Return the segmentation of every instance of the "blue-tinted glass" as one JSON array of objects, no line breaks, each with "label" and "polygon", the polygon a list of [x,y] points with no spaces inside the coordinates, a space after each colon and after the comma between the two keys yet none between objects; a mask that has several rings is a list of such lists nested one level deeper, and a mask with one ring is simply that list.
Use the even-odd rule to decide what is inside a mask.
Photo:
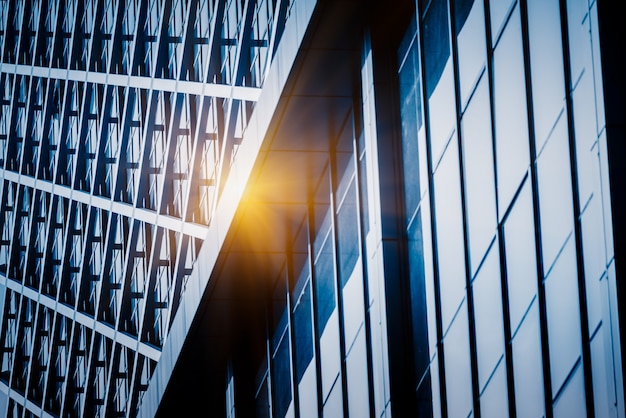
[{"label": "blue-tinted glass", "polygon": [[470,12],[474,3],[474,0],[454,0],[454,13],[456,33],[458,36],[458,34],[464,26]]},{"label": "blue-tinted glass", "polygon": [[435,170],[442,153],[449,142],[455,128],[456,119],[453,74],[451,60],[448,61],[443,70],[440,80],[428,101],[429,117],[430,124],[429,127],[431,150],[431,155],[433,162],[433,170]]},{"label": "blue-tinted glass", "polygon": [[581,217],[582,235],[582,242],[584,265],[588,314],[589,328],[593,331],[601,321],[604,314],[605,306],[605,301],[603,293],[607,290],[602,288],[607,282],[601,280],[606,270],[606,251],[604,237],[604,229],[602,219],[600,200],[599,195],[593,195]]},{"label": "blue-tinted glass", "polygon": [[493,44],[497,38],[499,31],[502,26],[509,11],[511,6],[512,0],[498,0],[494,1],[489,1],[491,22],[492,40]]},{"label": "blue-tinted glass", "polygon": [[496,152],[498,187],[498,200],[500,213],[504,213],[529,166],[529,153],[524,66],[522,51],[522,42],[519,9],[515,9],[494,52],[494,93],[496,140]]},{"label": "blue-tinted glass", "polygon": [[595,114],[594,88],[592,74],[589,72],[584,72],[578,81],[575,89],[572,93],[572,100],[575,135],[576,156],[580,205],[584,207],[591,194],[598,189],[599,180],[598,157],[598,147],[594,145],[597,141]]},{"label": "blue-tinted glass", "polygon": [[583,370],[580,364],[573,376],[569,380],[563,392],[555,402],[554,409],[554,418],[584,418],[588,416],[586,410],[584,381]]},{"label": "blue-tinted glass", "polygon": [[284,416],[291,401],[291,374],[288,333],[286,333],[279,345],[274,356],[273,361],[272,377],[273,383],[272,392],[274,396],[274,406],[275,416],[280,417]]},{"label": "blue-tinted glass", "polygon": [[297,302],[293,315],[296,358],[295,364],[297,383],[301,380],[303,375],[313,356],[313,334],[311,309],[310,282],[307,282],[300,298]]},{"label": "blue-tinted glass", "polygon": [[537,168],[539,191],[539,201],[541,221],[542,244],[544,263],[546,269],[551,265],[562,246],[566,238],[573,228],[572,192],[571,185],[571,174],[569,156],[569,148],[566,119],[563,114],[537,160]]},{"label": "blue-tinted glass", "polygon": [[445,370],[448,413],[450,417],[467,417],[472,409],[472,386],[471,377],[467,306],[463,304],[443,341],[443,346],[445,357]]},{"label": "blue-tinted glass", "polygon": [[348,408],[351,416],[358,417],[369,417],[368,387],[366,383],[368,379],[367,372],[366,343],[365,334],[362,329],[347,355],[346,366],[348,393]]},{"label": "blue-tinted glass", "polygon": [[527,4],[528,14],[530,56],[535,129],[537,149],[541,147],[548,135],[564,105],[564,77],[559,4],[559,0],[528,0]]},{"label": "blue-tinted glass", "polygon": [[554,266],[546,278],[545,283],[550,359],[553,395],[557,393],[580,356],[581,350],[581,342],[580,301],[579,301],[574,240],[571,237],[556,261]]},{"label": "blue-tinted glass", "polygon": [[337,222],[339,270],[342,286],[344,286],[353,270],[359,255],[359,246],[358,215],[356,197],[356,183],[353,178],[348,188],[337,214]]},{"label": "blue-tinted glass", "polygon": [[506,374],[506,367],[504,359],[502,359],[490,380],[486,388],[485,387],[480,398],[481,418],[500,418],[508,416],[508,398]]},{"label": "blue-tinted glass", "polygon": [[[485,27],[483,2],[466,0],[455,0],[455,9],[457,3],[463,3],[467,8],[468,15],[462,30],[457,24],[458,40],[457,38],[459,78],[461,101],[464,104],[467,100],[486,62],[486,50]],[[457,7],[454,12],[459,12]]]},{"label": "blue-tinted glass", "polygon": [[[595,417],[613,417],[618,416],[617,406],[618,402],[616,396],[615,379],[607,373],[607,364],[605,354],[608,350],[606,337],[609,332],[608,325],[602,324],[600,329],[595,335],[590,343],[591,358],[592,366],[592,376],[594,400],[595,412]],[[602,280],[605,285],[608,280]]]},{"label": "blue-tinted glass", "polygon": [[[410,275],[411,307],[412,311],[413,339],[416,376],[422,376],[429,364],[428,325],[425,276],[424,263],[425,257],[422,227],[422,219],[421,212],[418,212],[408,231],[408,248]],[[428,303],[435,304],[432,300]]]},{"label": "blue-tinted glass", "polygon": [[495,187],[493,168],[493,155],[490,125],[489,100],[486,78],[483,78],[472,98],[463,116],[462,123],[462,135],[465,171],[465,182],[466,204],[469,234],[470,262],[472,274],[474,274],[495,234],[496,224]]},{"label": "blue-tinted glass", "polygon": [[482,390],[498,362],[504,354],[504,336],[502,302],[499,261],[497,248],[494,244],[472,284],[472,292],[474,300],[474,311],[478,367],[479,387]]},{"label": "blue-tinted glass", "polygon": [[412,216],[419,202],[420,193],[418,148],[417,135],[418,129],[421,124],[421,117],[420,100],[418,99],[417,70],[418,63],[417,56],[417,45],[414,41],[399,74],[400,86],[402,137],[404,180],[405,193],[406,215],[408,219]]},{"label": "blue-tinted glass", "polygon": [[539,316],[536,299],[513,338],[512,350],[516,406],[517,416],[522,417],[540,417],[544,415],[544,401],[541,345],[539,325]]},{"label": "blue-tinted glass", "polygon": [[517,328],[530,303],[537,293],[537,276],[534,221],[530,181],[526,181],[515,202],[513,207],[504,224],[504,235],[509,301],[510,324],[513,331]]},{"label": "blue-tinted glass", "polygon": [[318,258],[315,263],[315,281],[317,310],[319,333],[323,332],[329,317],[335,307],[335,277],[333,251],[333,243],[331,237],[325,241],[320,251]]},{"label": "blue-tinted glass", "polygon": [[453,140],[443,157],[438,169],[434,176],[435,190],[435,211],[438,259],[440,280],[442,312],[444,330],[446,329],[465,294],[465,278],[463,232],[460,189],[459,166],[456,141]]},{"label": "blue-tinted glass", "polygon": [[432,94],[437,84],[450,55],[449,36],[449,29],[447,1],[443,0],[432,0],[423,20],[423,38],[426,76],[426,86],[428,98]]}]

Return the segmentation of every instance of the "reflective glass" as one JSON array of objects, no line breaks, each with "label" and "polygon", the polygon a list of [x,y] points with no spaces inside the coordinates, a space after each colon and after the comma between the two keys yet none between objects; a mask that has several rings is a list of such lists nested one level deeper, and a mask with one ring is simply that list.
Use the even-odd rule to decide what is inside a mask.
[{"label": "reflective glass", "polygon": [[534,125],[537,150],[539,150],[546,139],[565,103],[563,60],[561,41],[560,13],[558,0],[527,0],[528,24],[533,102]]},{"label": "reflective glass", "polygon": [[539,191],[539,201],[541,225],[542,245],[544,264],[547,270],[560,250],[567,236],[573,229],[573,203],[567,127],[565,115],[563,115],[541,153],[537,161],[537,171]]},{"label": "reflective glass", "polygon": [[566,245],[546,279],[545,284],[546,299],[552,387],[553,395],[557,393],[564,383],[566,378],[581,355],[581,335],[580,304],[578,291],[575,248],[573,239],[569,239]]},{"label": "reflective glass", "polygon": [[[485,27],[483,1],[455,0],[455,13],[468,13],[463,27],[459,26],[460,21],[456,23],[456,28],[459,32],[457,41],[460,94],[462,106],[466,103],[486,62],[486,50]],[[459,10],[459,3],[462,3],[467,10]]]},{"label": "reflective glass", "polygon": [[448,413],[450,417],[467,417],[472,409],[472,384],[471,379],[470,356],[467,309],[467,305],[463,304],[443,341],[443,346],[445,357],[445,370]]},{"label": "reflective glass", "polygon": [[317,260],[316,260],[314,269],[315,273],[315,281],[317,310],[319,333],[323,332],[329,317],[335,307],[335,278],[333,248],[333,242],[332,238],[328,238],[323,245],[321,249]]},{"label": "reflective glass", "polygon": [[543,389],[544,383],[543,377],[541,345],[537,299],[533,303],[519,328],[512,338],[512,348],[516,412],[518,417],[539,417],[544,416],[544,393]]},{"label": "reflective glass", "polygon": [[437,244],[443,329],[446,329],[465,294],[465,282],[463,225],[461,209],[460,182],[459,171],[458,150],[457,143],[453,140],[443,157],[440,165],[434,176],[435,194],[435,209],[434,214],[436,221]]},{"label": "reflective glass", "polygon": [[291,401],[291,370],[288,332],[286,332],[275,353],[273,359],[272,377],[273,383],[272,392],[274,396],[273,400],[275,413],[279,418],[284,416]]},{"label": "reflective glass", "polygon": [[311,305],[310,286],[308,281],[294,310],[293,317],[293,321],[296,357],[295,363],[296,379],[299,383],[305,371],[313,356],[313,339],[312,316]]},{"label": "reflective glass", "polygon": [[472,291],[474,303],[474,312],[478,367],[479,389],[482,390],[497,364],[504,355],[504,335],[500,272],[497,246],[493,246],[486,258],[472,284]]},{"label": "reflective glass", "polygon": [[486,78],[483,78],[473,96],[464,114],[461,122],[465,176],[465,187],[467,218],[469,233],[469,240],[471,273],[474,274],[495,234],[496,226],[495,185],[493,169],[493,151],[490,124],[490,113],[488,87]]},{"label": "reflective glass", "polygon": [[[529,153],[525,81],[519,8],[516,8],[512,15],[494,52],[494,63],[493,71],[495,118],[497,173],[498,185],[498,205],[500,213],[504,213],[529,165]],[[491,2],[491,4],[503,2]]]},{"label": "reflective glass", "polygon": [[356,182],[353,177],[349,185],[343,201],[338,211],[337,216],[338,259],[339,271],[342,286],[344,287],[354,268],[360,253],[359,244],[360,244],[358,226],[358,218],[357,197]]},{"label": "reflective glass", "polygon": [[504,358],[498,365],[498,366],[491,377],[487,386],[483,391],[480,398],[480,402],[481,418],[500,418],[508,416],[508,398],[506,374],[506,368]]},{"label": "reflective glass", "polygon": [[495,41],[499,35],[499,31],[503,24],[506,18],[511,7],[512,0],[498,0],[494,1],[489,1],[491,22],[492,41],[495,45]]},{"label": "reflective glass", "polygon": [[569,379],[567,386],[562,394],[555,400],[554,411],[554,418],[584,418],[588,416],[586,411],[585,398],[584,379],[582,367],[579,365],[573,376]]},{"label": "reflective glass", "polygon": [[504,228],[504,236],[507,273],[507,280],[509,299],[509,308],[511,328],[513,332],[517,327],[531,302],[537,293],[537,274],[535,240],[535,232],[531,190],[528,180],[526,181],[518,196],[510,213],[505,221]]},{"label": "reflective glass", "polygon": [[431,0],[423,20],[423,43],[425,62],[426,82],[427,96],[430,97],[438,83],[450,55],[449,34],[448,8],[446,0]]}]

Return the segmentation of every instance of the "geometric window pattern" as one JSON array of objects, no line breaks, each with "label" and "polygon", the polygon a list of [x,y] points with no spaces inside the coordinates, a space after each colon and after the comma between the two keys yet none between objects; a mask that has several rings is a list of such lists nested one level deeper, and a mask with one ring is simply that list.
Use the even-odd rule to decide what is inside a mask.
[{"label": "geometric window pattern", "polygon": [[225,181],[258,96],[294,1],[252,0],[130,0],[122,1],[98,0],[0,0],[0,283],[5,287],[0,304],[3,310],[0,340],[0,391],[9,394],[8,415],[134,416],[163,346]]},{"label": "geometric window pattern", "polygon": [[434,416],[623,416],[617,319],[617,306],[601,71],[599,65],[597,6],[595,2],[530,0],[509,1],[435,0],[418,2],[418,13],[399,50],[399,75],[408,241],[412,294],[420,294],[412,303],[427,306],[413,321],[425,323],[429,335],[414,342],[429,354],[416,361],[417,395],[431,400]]}]

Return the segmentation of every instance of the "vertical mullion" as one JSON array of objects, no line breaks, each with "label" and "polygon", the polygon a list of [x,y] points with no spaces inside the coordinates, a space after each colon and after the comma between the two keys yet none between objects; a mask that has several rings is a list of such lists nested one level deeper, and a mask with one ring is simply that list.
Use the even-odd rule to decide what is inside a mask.
[{"label": "vertical mullion", "polygon": [[498,187],[498,176],[496,154],[496,136],[494,98],[494,81],[492,33],[491,28],[490,0],[484,0],[482,4],[484,15],[484,19],[486,50],[486,73],[490,102],[489,108],[490,116],[490,127],[492,150],[492,163],[494,175],[494,181],[496,212],[496,220],[502,219],[502,221],[497,221],[497,234],[501,280],[501,289],[503,313],[506,370],[507,382],[507,389],[509,405],[509,413],[510,417],[516,417],[515,381],[514,376],[512,341],[512,333],[510,319],[510,305],[508,281],[508,275],[506,259],[506,248],[504,228],[504,222],[505,216],[500,216],[500,211],[504,212],[505,208],[499,208]]},{"label": "vertical mullion", "polygon": [[320,352],[319,331],[317,301],[317,290],[316,277],[314,265],[315,261],[315,249],[314,242],[315,238],[313,235],[315,231],[315,212],[313,199],[311,197],[315,195],[309,182],[309,189],[307,193],[309,197],[307,204],[306,217],[307,221],[308,253],[310,281],[310,285],[312,312],[312,326],[314,350],[314,357],[316,373],[317,402],[318,416],[322,416],[323,412],[323,394],[321,364]]},{"label": "vertical mullion", "polygon": [[561,37],[563,56],[565,102],[567,121],[570,164],[574,219],[574,232],[576,251],[576,257],[581,329],[583,372],[587,412],[588,416],[595,416],[592,367],[591,362],[589,320],[587,306],[587,299],[583,251],[582,224],[577,164],[576,137],[574,122],[572,91],[573,84],[571,74],[571,58],[569,46],[569,31],[567,11],[567,6],[565,0],[559,0],[561,22]]},{"label": "vertical mullion", "polygon": [[429,204],[431,211],[430,221],[433,271],[433,281],[435,310],[436,318],[438,373],[439,383],[441,418],[447,418],[448,414],[447,407],[446,381],[445,374],[445,355],[443,347],[443,330],[441,304],[441,290],[439,272],[439,264],[437,246],[438,242],[437,238],[436,212],[431,209],[435,207],[435,191],[434,187],[432,149],[430,140],[429,109],[427,102],[426,73],[425,66],[422,64],[425,62],[424,41],[422,36],[424,24],[423,15],[418,7],[416,11],[418,28],[417,33],[420,67],[421,87],[420,98],[423,110],[426,151]]},{"label": "vertical mullion", "polygon": [[548,331],[547,304],[544,281],[545,275],[545,269],[542,255],[543,251],[541,228],[541,218],[539,204],[539,192],[537,168],[535,161],[536,152],[533,99],[532,88],[532,78],[530,68],[530,61],[528,29],[528,14],[525,0],[519,0],[518,5],[520,12],[526,95],[527,113],[527,119],[529,138],[530,166],[530,175],[532,191],[533,211],[535,222],[535,246],[537,266],[538,294],[541,338],[542,344],[542,358],[544,390],[545,418],[553,418],[551,370]]},{"label": "vertical mullion", "polygon": [[464,245],[464,258],[469,337],[472,390],[474,415],[480,417],[480,389],[478,375],[477,343],[476,332],[476,321],[474,313],[473,287],[470,266],[470,258],[468,246],[469,241],[468,218],[465,188],[464,162],[462,134],[460,129],[461,123],[461,104],[460,93],[459,70],[455,20],[454,13],[454,0],[448,0],[448,31],[453,72],[454,85],[455,115],[455,125],[458,154],[459,179],[461,198],[461,205]]},{"label": "vertical mullion", "polygon": [[346,360],[346,352],[345,331],[343,303],[342,278],[338,263],[339,263],[339,238],[337,230],[337,209],[340,202],[337,201],[336,193],[339,182],[337,170],[336,148],[335,137],[330,137],[329,151],[330,199],[331,221],[331,235],[328,239],[333,239],[333,264],[335,295],[337,304],[339,338],[340,365],[343,411],[344,416],[349,416],[348,402]]}]

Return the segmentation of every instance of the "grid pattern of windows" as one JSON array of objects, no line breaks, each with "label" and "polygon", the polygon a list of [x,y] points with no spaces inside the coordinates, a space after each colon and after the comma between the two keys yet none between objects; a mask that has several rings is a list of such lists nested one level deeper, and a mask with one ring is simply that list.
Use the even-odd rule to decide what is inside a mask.
[{"label": "grid pattern of windows", "polygon": [[219,196],[263,84],[287,16],[285,7],[272,0],[86,0],[0,0],[0,286],[5,287],[0,338],[2,392],[9,393],[8,415],[49,414],[60,416],[133,416],[141,403],[207,230]]},{"label": "grid pattern of windows", "polygon": [[434,414],[452,417],[483,416],[618,416],[621,403],[621,362],[612,345],[615,303],[613,250],[608,183],[601,75],[594,63],[599,59],[596,6],[594,2],[518,0],[504,1],[436,0],[418,2],[417,18],[399,49],[399,73],[406,219],[412,287],[417,289],[413,303],[427,303],[427,316],[414,316],[414,321],[428,323],[428,341],[416,341],[417,346],[428,346],[429,357],[421,364],[417,390],[430,386]]}]

